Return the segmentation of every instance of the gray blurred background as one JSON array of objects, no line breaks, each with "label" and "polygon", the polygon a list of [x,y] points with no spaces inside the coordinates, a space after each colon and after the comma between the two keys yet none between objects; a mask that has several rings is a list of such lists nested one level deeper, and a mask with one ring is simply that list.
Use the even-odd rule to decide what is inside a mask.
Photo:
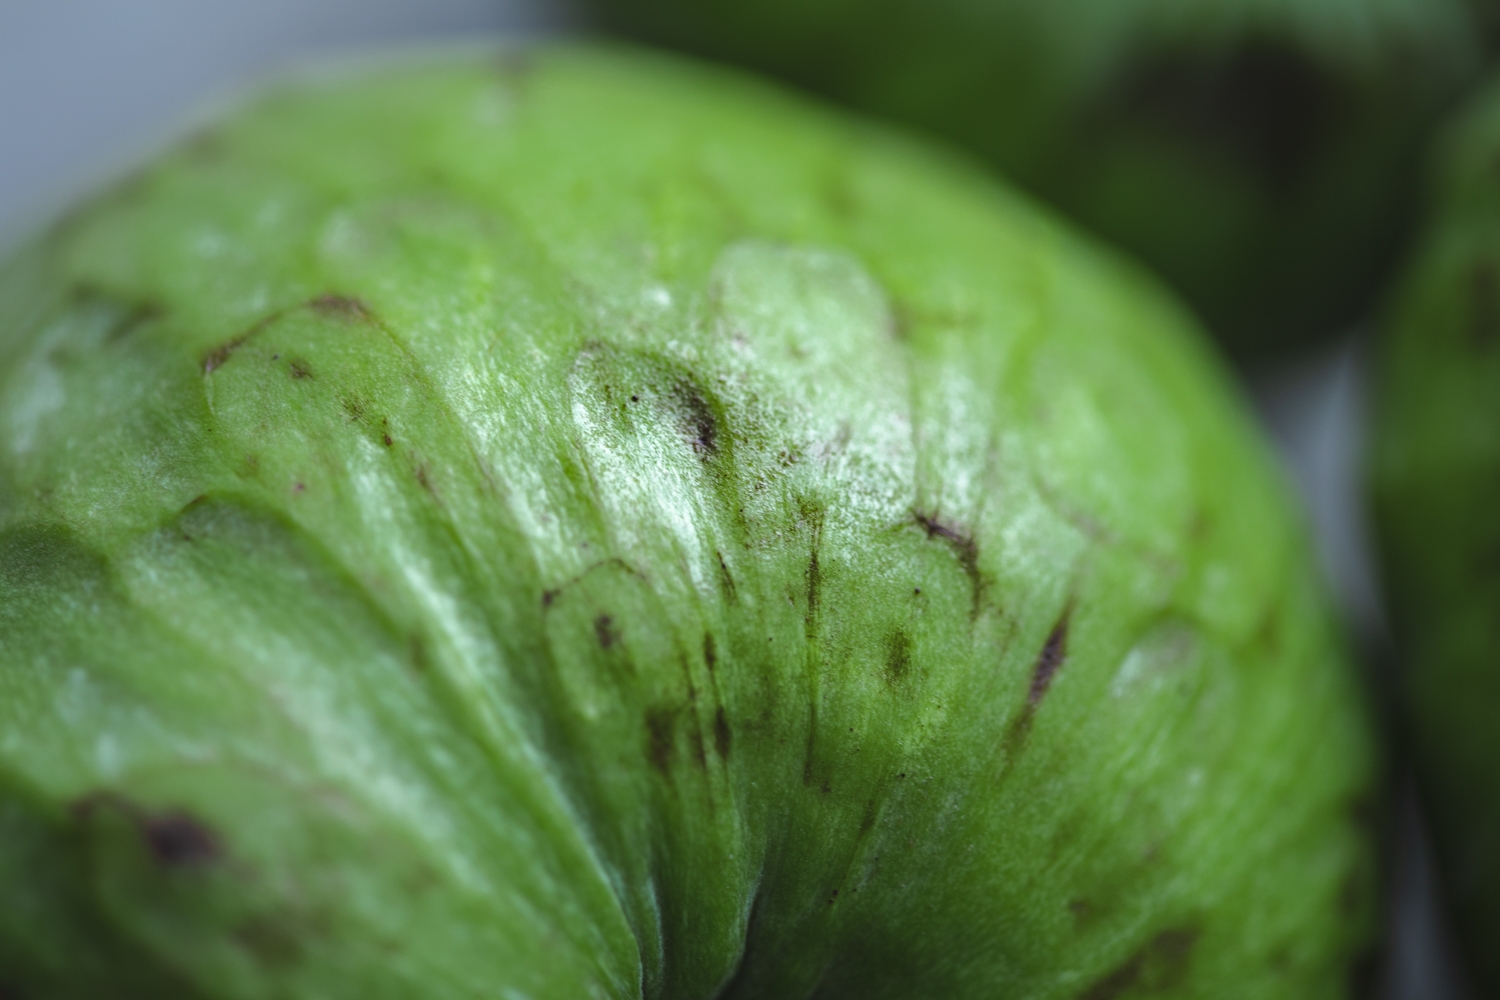
[{"label": "gray blurred background", "polygon": [[[542,36],[582,30],[585,26],[558,0],[0,0],[0,253],[43,225],[66,205],[149,155],[159,145],[253,83],[320,53],[485,35]],[[1360,488],[1365,331],[1352,331],[1340,344],[1251,373],[1246,385],[1303,498],[1329,579],[1356,641],[1372,662],[1380,662],[1387,644],[1367,541]],[[1432,871],[1411,789],[1403,782],[1393,887],[1395,899],[1382,995],[1390,1000],[1464,1000],[1438,917]]]}]

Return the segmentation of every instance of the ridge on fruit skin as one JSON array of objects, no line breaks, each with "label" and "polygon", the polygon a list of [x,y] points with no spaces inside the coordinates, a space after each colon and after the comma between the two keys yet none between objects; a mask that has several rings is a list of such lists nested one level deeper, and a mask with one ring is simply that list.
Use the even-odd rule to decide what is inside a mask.
[{"label": "ridge on fruit skin", "polygon": [[1141,270],[960,162],[733,75],[626,50],[542,47],[420,62],[274,91],[73,214],[0,267],[0,985],[23,997],[368,998],[1343,997],[1374,927],[1369,724],[1280,480],[1247,415],[1186,314]]}]

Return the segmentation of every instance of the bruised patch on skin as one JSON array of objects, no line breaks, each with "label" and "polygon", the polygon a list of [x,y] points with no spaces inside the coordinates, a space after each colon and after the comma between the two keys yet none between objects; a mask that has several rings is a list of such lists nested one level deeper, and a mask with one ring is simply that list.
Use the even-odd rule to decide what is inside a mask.
[{"label": "bruised patch on skin", "polygon": [[1180,984],[1186,975],[1193,951],[1201,934],[1201,929],[1194,925],[1163,930],[1080,996],[1079,1000],[1115,1000],[1138,988],[1145,992],[1159,992],[1169,990]]},{"label": "bruised patch on skin", "polygon": [[1034,664],[1026,702],[1005,736],[1004,743],[1009,758],[1013,758],[1024,742],[1033,724],[1036,712],[1041,702],[1067,658],[1067,645],[1072,609],[1071,602],[1049,633]]},{"label": "bruised patch on skin", "polygon": [[652,767],[665,777],[669,777],[674,747],[674,734],[676,710],[666,706],[658,706],[647,710],[645,715],[646,739],[646,756]]},{"label": "bruised patch on skin", "polygon": [[887,651],[885,677],[889,685],[895,686],[907,677],[911,669],[911,640],[903,630],[897,630],[890,637],[887,643]]},{"label": "bruised patch on skin", "polygon": [[85,819],[101,809],[109,809],[125,817],[136,829],[145,847],[156,862],[164,868],[177,869],[205,866],[221,859],[224,853],[220,838],[211,827],[185,810],[178,809],[152,811],[122,795],[110,792],[98,792],[83,797],[73,804],[72,811],[79,819]]},{"label": "bruised patch on skin", "polygon": [[321,316],[348,322],[370,322],[373,318],[373,313],[365,303],[356,298],[330,293],[313,298],[307,303],[308,307]]},{"label": "bruised patch on skin", "polygon": [[985,582],[978,565],[979,548],[971,533],[943,520],[936,513],[926,513],[919,510],[913,512],[913,522],[925,531],[928,539],[941,541],[950,547],[970,582],[972,596],[971,619],[977,618],[985,587]]}]

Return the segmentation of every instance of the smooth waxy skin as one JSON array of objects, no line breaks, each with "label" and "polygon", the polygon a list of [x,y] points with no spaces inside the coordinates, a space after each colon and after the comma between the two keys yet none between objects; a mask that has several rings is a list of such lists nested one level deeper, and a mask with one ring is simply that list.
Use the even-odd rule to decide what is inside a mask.
[{"label": "smooth waxy skin", "polygon": [[1370,926],[1369,845],[1358,821],[1371,778],[1366,725],[1269,461],[1180,309],[1131,267],[964,167],[738,80],[628,54],[543,48],[278,95],[185,147],[19,255],[1,277],[0,887],[0,970],[26,996],[255,997],[1338,997]]},{"label": "smooth waxy skin", "polygon": [[1456,923],[1484,996],[1500,995],[1500,964],[1493,947],[1500,928],[1500,741],[1494,724],[1500,709],[1500,387],[1500,189],[1494,166],[1500,151],[1500,92],[1492,88],[1446,135],[1437,158],[1432,219],[1388,319],[1378,370],[1373,486],[1389,593],[1401,656],[1408,714]]},{"label": "smooth waxy skin", "polygon": [[769,72],[860,109],[919,127],[971,150],[1092,229],[1140,256],[1183,292],[1235,354],[1250,358],[1336,331],[1361,316],[1391,265],[1410,214],[1418,158],[1432,126],[1480,69],[1481,33],[1465,0],[677,0],[591,0],[602,23],[637,37]]}]

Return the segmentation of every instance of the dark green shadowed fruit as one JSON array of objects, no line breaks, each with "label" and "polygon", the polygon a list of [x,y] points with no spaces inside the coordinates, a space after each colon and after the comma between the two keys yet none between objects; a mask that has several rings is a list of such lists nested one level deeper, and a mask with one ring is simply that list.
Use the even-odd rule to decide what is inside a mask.
[{"label": "dark green shadowed fruit", "polygon": [[1437,163],[1433,216],[1387,323],[1378,372],[1373,484],[1389,593],[1402,660],[1407,709],[1450,897],[1470,965],[1486,996],[1500,996],[1500,959],[1494,947],[1500,932],[1500,611],[1500,171],[1500,91],[1492,87],[1446,136]]},{"label": "dark green shadowed fruit", "polygon": [[1292,518],[1263,449],[1183,312],[1134,268],[963,166],[734,78],[633,54],[542,48],[403,69],[281,92],[175,152],[20,253],[0,277],[0,979],[26,1000],[49,998],[914,998],[1338,998],[1372,924],[1368,730]]},{"label": "dark green shadowed fruit", "polygon": [[1234,352],[1247,358],[1330,332],[1358,317],[1385,271],[1404,229],[1416,160],[1431,123],[1479,68],[1480,32],[1463,0],[724,0],[590,0],[602,23],[631,35],[769,72],[862,109],[915,125],[971,149],[1090,228],[1138,254],[1181,290]]}]

